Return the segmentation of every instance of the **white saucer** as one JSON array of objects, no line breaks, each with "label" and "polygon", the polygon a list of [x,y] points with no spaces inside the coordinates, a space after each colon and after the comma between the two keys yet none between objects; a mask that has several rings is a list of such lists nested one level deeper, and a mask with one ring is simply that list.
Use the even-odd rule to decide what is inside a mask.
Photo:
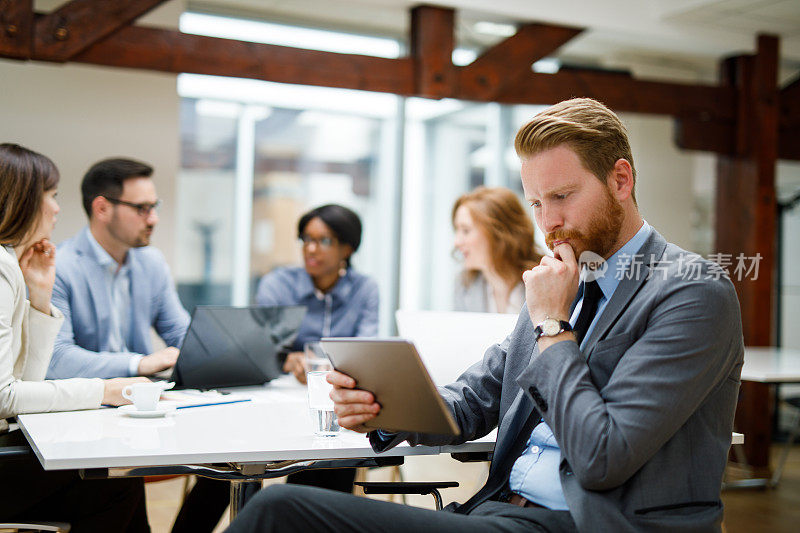
[{"label": "white saucer", "polygon": [[129,404],[118,407],[119,411],[128,416],[134,418],[157,418],[164,417],[175,410],[174,406],[165,406],[152,410],[147,411],[137,410],[134,405]]}]

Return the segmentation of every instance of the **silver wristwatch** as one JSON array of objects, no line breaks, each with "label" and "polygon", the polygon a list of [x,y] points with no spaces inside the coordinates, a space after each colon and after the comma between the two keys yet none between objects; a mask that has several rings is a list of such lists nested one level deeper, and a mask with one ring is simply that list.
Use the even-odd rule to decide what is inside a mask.
[{"label": "silver wristwatch", "polygon": [[535,334],[535,340],[538,341],[540,337],[544,336],[551,337],[572,329],[571,325],[566,321],[548,317],[535,326],[534,332]]}]

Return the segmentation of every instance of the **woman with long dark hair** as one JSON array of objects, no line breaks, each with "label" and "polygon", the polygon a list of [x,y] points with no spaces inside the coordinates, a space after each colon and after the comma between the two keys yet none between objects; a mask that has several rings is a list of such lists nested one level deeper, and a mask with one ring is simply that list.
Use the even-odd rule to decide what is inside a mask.
[{"label": "woman with long dark hair", "polygon": [[[122,387],[146,378],[44,380],[56,336],[65,317],[50,303],[55,274],[55,246],[49,241],[59,210],[56,198],[59,173],[52,161],[44,156],[15,144],[0,144],[0,291],[0,446],[27,445],[19,430],[10,431],[7,419],[18,414],[98,408],[103,404],[118,405],[129,402],[121,397]],[[144,504],[144,493],[141,479],[83,481],[75,471],[44,471],[33,454],[18,460],[0,462],[0,521],[65,521],[71,523],[73,532],[104,531],[149,531]]]}]

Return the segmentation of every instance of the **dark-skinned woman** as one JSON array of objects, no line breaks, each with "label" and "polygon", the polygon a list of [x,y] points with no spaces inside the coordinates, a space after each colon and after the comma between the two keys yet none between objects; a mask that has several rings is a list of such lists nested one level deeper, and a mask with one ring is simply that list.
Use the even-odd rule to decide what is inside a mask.
[{"label": "dark-skinned woman", "polygon": [[[307,310],[291,352],[287,355],[283,370],[294,374],[300,382],[306,383],[303,349],[305,343],[318,341],[323,337],[369,337],[377,335],[379,296],[376,281],[353,270],[350,264],[351,256],[360,246],[362,229],[361,220],[352,210],[339,205],[330,204],[313,209],[301,217],[298,224],[298,235],[303,247],[304,267],[278,268],[261,278],[255,301],[260,305],[304,305]],[[288,476],[287,482],[314,486],[347,492],[351,492],[356,469],[309,470]]]}]

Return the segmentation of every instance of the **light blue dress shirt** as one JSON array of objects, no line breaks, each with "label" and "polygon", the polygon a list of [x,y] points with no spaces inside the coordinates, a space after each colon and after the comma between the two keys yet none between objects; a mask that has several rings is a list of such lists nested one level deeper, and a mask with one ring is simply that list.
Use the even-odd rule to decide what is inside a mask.
[{"label": "light blue dress shirt", "polygon": [[[516,461],[510,474],[509,485],[512,490],[530,501],[554,510],[568,510],[561,485],[559,474],[560,449],[552,431],[545,422],[541,422],[534,428],[526,445],[526,449]],[[616,252],[606,260],[607,268],[602,276],[598,275],[596,278],[603,295],[598,303],[598,307],[594,318],[591,322],[581,345],[582,350],[597,321],[622,279],[617,273],[623,271],[651,234],[651,228],[645,221],[636,234]],[[583,303],[583,295],[570,316],[570,325],[575,325]]]},{"label": "light blue dress shirt", "polygon": [[88,239],[98,260],[106,275],[104,282],[110,297],[111,306],[110,311],[110,319],[111,323],[109,339],[109,351],[130,354],[128,368],[130,375],[134,376],[138,375],[138,367],[143,355],[129,352],[127,342],[130,331],[130,319],[129,312],[131,304],[130,277],[130,269],[127,261],[121,265],[97,242],[91,232],[87,232]]},{"label": "light blue dress shirt", "polygon": [[260,305],[304,305],[307,311],[292,347],[293,351],[302,351],[305,343],[318,341],[323,337],[375,337],[378,332],[378,309],[379,303],[378,286],[374,280],[349,268],[344,276],[340,278],[328,293],[322,293],[314,287],[312,279],[303,267],[281,268],[275,269],[261,279],[256,296],[256,302]]}]

